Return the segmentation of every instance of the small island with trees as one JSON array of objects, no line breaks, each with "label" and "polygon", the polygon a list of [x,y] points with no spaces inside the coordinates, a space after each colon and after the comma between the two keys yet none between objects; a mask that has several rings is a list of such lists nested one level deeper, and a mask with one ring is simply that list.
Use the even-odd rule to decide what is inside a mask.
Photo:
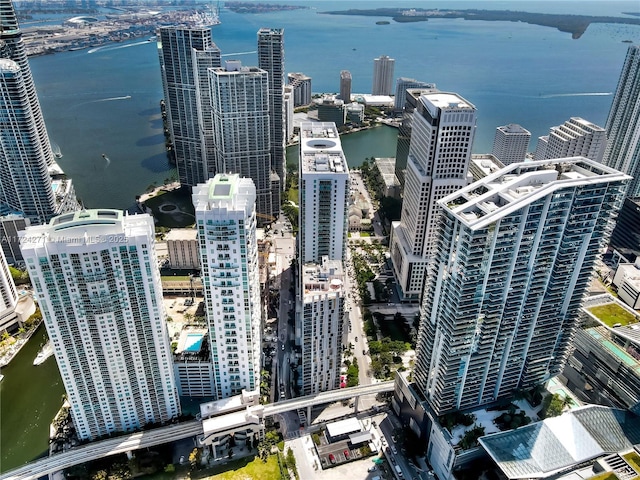
[{"label": "small island with trees", "polygon": [[574,40],[581,37],[591,23],[603,23],[640,25],[640,18],[557,14],[535,13],[519,11],[501,10],[478,10],[474,9],[458,10],[411,8],[378,8],[376,9],[352,9],[341,11],[328,11],[319,13],[334,15],[352,15],[386,17],[391,17],[395,22],[403,23],[427,21],[431,19],[456,18],[462,18],[466,20],[501,21],[520,22],[537,25],[557,28],[559,31],[571,33]]}]

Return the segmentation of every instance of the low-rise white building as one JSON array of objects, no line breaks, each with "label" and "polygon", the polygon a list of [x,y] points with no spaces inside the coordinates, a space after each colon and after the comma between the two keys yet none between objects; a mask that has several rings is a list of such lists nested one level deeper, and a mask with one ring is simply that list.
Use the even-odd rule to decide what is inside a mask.
[{"label": "low-rise white building", "polygon": [[619,298],[634,309],[640,309],[640,258],[638,258],[634,264],[629,263],[625,264],[619,264],[612,283],[617,289]]}]

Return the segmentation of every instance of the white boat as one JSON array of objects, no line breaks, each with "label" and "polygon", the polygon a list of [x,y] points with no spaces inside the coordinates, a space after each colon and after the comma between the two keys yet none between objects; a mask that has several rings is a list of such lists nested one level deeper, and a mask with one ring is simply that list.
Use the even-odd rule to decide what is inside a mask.
[{"label": "white boat", "polygon": [[53,348],[51,342],[47,340],[47,342],[38,353],[34,360],[33,365],[37,366],[43,363],[51,356],[53,355]]},{"label": "white boat", "polygon": [[4,375],[2,374],[0,374],[0,381],[1,383],[4,378]]}]

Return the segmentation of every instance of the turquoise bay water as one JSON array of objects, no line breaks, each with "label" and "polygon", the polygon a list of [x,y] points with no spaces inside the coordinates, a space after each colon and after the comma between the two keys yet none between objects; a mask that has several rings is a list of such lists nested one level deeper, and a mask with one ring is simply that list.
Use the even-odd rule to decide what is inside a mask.
[{"label": "turquoise bay water", "polygon": [[[440,89],[459,93],[478,108],[478,128],[474,150],[479,153],[491,150],[495,126],[518,122],[532,132],[532,151],[537,137],[574,115],[604,125],[628,44],[622,40],[640,41],[640,27],[625,25],[591,25],[581,39],[572,40],[570,35],[547,27],[508,22],[481,22],[447,19],[407,24],[376,25],[377,17],[322,15],[321,11],[384,6],[389,2],[320,1],[304,3],[314,8],[249,16],[221,10],[222,24],[213,28],[213,36],[226,58],[238,58],[248,65],[257,64],[255,53],[257,29],[264,26],[285,28],[285,71],[300,71],[312,76],[314,92],[337,92],[340,70],[349,69],[353,76],[353,92],[370,92],[374,58],[386,54],[396,59],[395,77],[406,76],[436,83]],[[164,154],[159,104],[162,94],[156,43],[140,41],[30,59],[51,138],[61,147],[64,156],[59,163],[73,179],[79,196],[87,207],[127,208],[150,183],[161,183],[173,174]],[[576,14],[577,2],[474,2],[429,2],[429,7],[504,9]],[[592,2],[579,2],[580,13],[617,16],[639,10],[637,2]],[[376,143],[379,130],[360,137],[364,143]],[[424,6],[425,2],[407,1],[402,6]],[[360,161],[347,158],[352,167]]]}]

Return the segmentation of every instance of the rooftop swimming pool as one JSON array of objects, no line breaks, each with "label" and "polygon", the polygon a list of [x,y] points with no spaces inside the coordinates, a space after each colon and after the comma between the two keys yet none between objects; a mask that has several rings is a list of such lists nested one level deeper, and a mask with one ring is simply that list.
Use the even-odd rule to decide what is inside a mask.
[{"label": "rooftop swimming pool", "polygon": [[204,334],[200,333],[190,333],[186,335],[183,352],[198,352],[201,350]]}]

